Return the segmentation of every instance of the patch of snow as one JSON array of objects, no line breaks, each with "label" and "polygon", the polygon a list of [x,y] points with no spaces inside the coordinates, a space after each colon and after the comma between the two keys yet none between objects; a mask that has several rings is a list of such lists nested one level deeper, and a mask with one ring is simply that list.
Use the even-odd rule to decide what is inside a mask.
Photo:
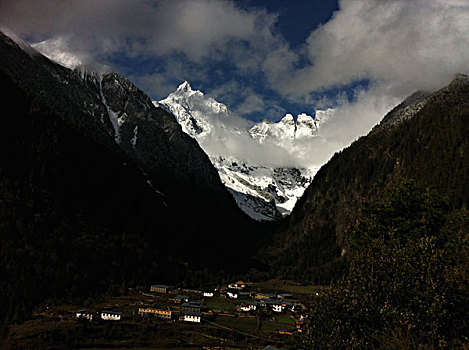
[{"label": "patch of snow", "polygon": [[120,127],[124,120],[124,119],[121,115],[121,117],[110,108],[106,101],[102,88],[102,79],[98,79],[99,92],[101,100],[105,107],[106,107],[109,119],[113,127],[114,131],[114,139],[118,144],[121,142]]},{"label": "patch of snow", "polygon": [[[211,158],[212,162],[219,172],[220,178],[225,185],[234,193],[239,194],[235,198],[240,208],[252,217],[257,218],[250,213],[257,212],[256,216],[262,215],[264,220],[275,219],[290,213],[298,199],[302,196],[305,190],[311,182],[314,175],[317,170],[289,168],[270,168],[241,162],[235,158],[231,157],[224,158],[219,156],[218,158]],[[272,213],[272,205],[276,208],[277,213]]]},{"label": "patch of snow", "polygon": [[131,140],[131,145],[132,143],[133,148],[135,148],[137,142],[138,126],[139,125],[136,125],[133,131],[133,136]]}]

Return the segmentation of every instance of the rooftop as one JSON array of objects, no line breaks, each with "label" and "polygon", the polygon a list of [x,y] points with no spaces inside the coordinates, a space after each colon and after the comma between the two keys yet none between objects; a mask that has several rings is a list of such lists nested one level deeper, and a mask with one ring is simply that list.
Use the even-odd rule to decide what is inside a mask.
[{"label": "rooftop", "polygon": [[184,313],[185,317],[186,315],[188,316],[192,316],[201,317],[202,315],[202,313],[190,311],[188,311]]},{"label": "rooftop", "polygon": [[118,315],[122,315],[122,312],[113,311],[107,310],[102,310],[101,313],[105,313]]}]

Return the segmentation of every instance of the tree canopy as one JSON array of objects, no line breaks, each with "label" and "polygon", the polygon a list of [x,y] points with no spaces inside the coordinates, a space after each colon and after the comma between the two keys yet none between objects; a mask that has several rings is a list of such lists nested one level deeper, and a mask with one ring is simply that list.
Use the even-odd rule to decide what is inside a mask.
[{"label": "tree canopy", "polygon": [[400,349],[435,348],[462,348],[469,340],[468,302],[469,298],[469,245],[464,223],[467,223],[467,211],[463,210],[457,215],[448,216],[448,207],[436,193],[420,186],[415,181],[405,181],[390,190],[380,200],[364,201],[354,223],[346,229],[349,248],[347,255],[348,266],[347,273],[328,290],[314,299],[304,332],[295,338],[293,347],[303,349],[342,348],[346,349],[365,348]]}]

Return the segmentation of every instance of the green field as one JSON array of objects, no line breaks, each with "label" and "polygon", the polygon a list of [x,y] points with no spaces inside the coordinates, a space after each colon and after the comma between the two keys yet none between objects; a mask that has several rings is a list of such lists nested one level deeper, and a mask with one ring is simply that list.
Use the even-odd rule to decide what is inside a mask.
[{"label": "green field", "polygon": [[253,289],[257,290],[261,290],[267,293],[291,293],[294,297],[294,299],[300,299],[309,298],[315,295],[324,291],[328,287],[313,285],[306,285],[293,281],[276,279],[272,279],[264,282],[259,282],[253,283]]},{"label": "green field", "polygon": [[218,297],[213,297],[215,298],[210,298],[205,300],[206,305],[207,305],[210,310],[226,312],[233,312],[236,310],[236,306],[240,304],[241,302],[242,301],[236,300],[226,299]]}]

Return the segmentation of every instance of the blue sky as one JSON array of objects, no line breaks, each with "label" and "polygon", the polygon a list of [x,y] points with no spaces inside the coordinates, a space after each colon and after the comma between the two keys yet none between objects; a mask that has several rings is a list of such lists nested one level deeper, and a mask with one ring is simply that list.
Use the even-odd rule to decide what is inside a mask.
[{"label": "blue sky", "polygon": [[[209,66],[210,73],[199,76],[197,71],[201,69],[198,64],[193,65],[185,55],[176,53],[169,57],[130,57],[116,53],[109,61],[112,66],[121,73],[130,77],[155,99],[160,99],[164,97],[184,80],[188,80],[194,89],[199,89],[213,96],[244,117],[254,121],[259,121],[265,119],[278,120],[287,113],[292,113],[296,115],[303,112],[314,114],[315,107],[300,100],[294,100],[285,98],[275,90],[271,88],[263,75],[258,72],[241,73],[234,63],[223,59],[215,60],[206,59],[203,64]],[[247,13],[254,11],[264,11],[275,18],[271,30],[277,36],[282,39],[291,50],[300,50],[311,32],[320,25],[326,23],[338,8],[337,0],[288,1],[282,0],[244,0],[234,2],[236,8]],[[157,88],[151,79],[166,69],[168,60],[174,60],[184,67],[176,74],[164,88]],[[361,81],[341,89],[330,89],[314,94],[319,98],[324,95],[332,98],[342,92],[346,92],[352,98],[352,91],[359,84],[366,87],[367,81]]]},{"label": "blue sky", "polygon": [[278,22],[275,24],[292,48],[302,46],[309,35],[318,25],[326,23],[331,17],[334,11],[338,10],[338,0],[299,0],[295,1],[277,0],[244,0],[236,2],[242,7],[247,7],[256,6],[267,9],[270,12],[278,14]]},{"label": "blue sky", "polygon": [[327,157],[369,131],[390,109],[415,90],[435,90],[447,84],[456,73],[469,73],[469,0],[297,0],[293,1],[267,0],[0,0],[0,26],[8,28],[22,38],[47,53],[55,51],[71,53],[84,64],[107,64],[131,80],[154,99],[164,98],[186,79],[196,88],[226,104],[236,113],[254,121],[263,119],[278,120],[286,113],[298,114],[302,112],[313,114],[316,109],[334,108],[326,124],[322,126],[318,146]]}]

